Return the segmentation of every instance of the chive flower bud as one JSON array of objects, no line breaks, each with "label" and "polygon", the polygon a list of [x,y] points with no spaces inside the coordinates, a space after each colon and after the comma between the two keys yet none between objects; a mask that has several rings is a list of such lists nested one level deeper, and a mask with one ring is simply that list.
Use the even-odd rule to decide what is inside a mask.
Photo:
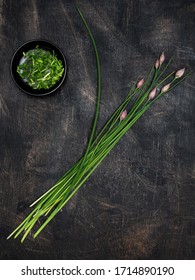
[{"label": "chive flower bud", "polygon": [[183,75],[185,71],[185,68],[184,68],[177,70],[175,74],[175,78],[178,79],[176,78],[181,78]]},{"label": "chive flower bud", "polygon": [[164,52],[162,52],[159,58],[159,64],[162,65],[162,64],[165,60],[165,57]]},{"label": "chive flower bud", "polygon": [[123,118],[124,120],[127,115],[127,110],[125,110],[121,113],[120,118],[120,122],[121,120],[122,122]]},{"label": "chive flower bud", "polygon": [[150,93],[148,99],[149,97],[149,100],[155,99],[153,98],[155,97],[157,92],[157,88],[155,87]]},{"label": "chive flower bud", "polygon": [[160,62],[158,58],[155,63],[155,67],[157,70],[160,64]]},{"label": "chive flower bud", "polygon": [[166,84],[166,85],[162,87],[161,92],[162,93],[164,93],[169,90],[171,84],[169,83],[170,84]]},{"label": "chive flower bud", "polygon": [[137,82],[137,87],[136,85],[137,89],[141,88],[144,83],[144,78],[143,78]]}]

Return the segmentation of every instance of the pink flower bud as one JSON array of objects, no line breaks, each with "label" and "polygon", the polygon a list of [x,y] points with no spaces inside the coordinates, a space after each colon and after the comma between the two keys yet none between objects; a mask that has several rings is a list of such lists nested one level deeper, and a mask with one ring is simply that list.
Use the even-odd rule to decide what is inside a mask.
[{"label": "pink flower bud", "polygon": [[162,52],[159,58],[159,61],[160,65],[165,61],[165,57],[164,52]]},{"label": "pink flower bud", "polygon": [[142,78],[142,79],[138,81],[136,86],[138,89],[141,88],[144,83],[144,78]]},{"label": "pink flower bud", "polygon": [[149,97],[149,100],[155,99],[153,98],[156,96],[157,88],[155,87],[150,93],[148,99]]},{"label": "pink flower bud", "polygon": [[171,84],[169,83],[170,84],[166,84],[166,85],[162,87],[161,92],[162,93],[164,93],[169,90]]},{"label": "pink flower bud", "polygon": [[160,63],[159,59],[157,59],[155,63],[155,68],[157,69],[159,67]]},{"label": "pink flower bud", "polygon": [[177,70],[175,74],[175,78],[178,79],[176,78],[181,78],[183,75],[185,71],[185,68],[184,68]]},{"label": "pink flower bud", "polygon": [[121,120],[122,122],[123,118],[124,120],[127,115],[127,111],[125,110],[121,113],[120,118],[120,122]]}]

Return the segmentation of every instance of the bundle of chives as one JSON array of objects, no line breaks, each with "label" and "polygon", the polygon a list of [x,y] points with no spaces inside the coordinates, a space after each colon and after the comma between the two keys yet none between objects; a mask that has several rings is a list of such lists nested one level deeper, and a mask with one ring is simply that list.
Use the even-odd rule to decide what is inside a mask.
[{"label": "bundle of chives", "polygon": [[[96,130],[100,107],[101,86],[100,65],[98,52],[94,38],[83,15],[78,8],[78,11],[90,37],[95,52],[97,69],[97,100],[95,116],[91,133],[85,153],[79,161],[71,168],[64,175],[58,182],[32,204],[31,207],[34,206],[34,209],[26,218],[8,237],[14,236],[16,239],[22,232],[23,234],[21,241],[22,243],[42,216],[46,216],[47,218],[38,229],[33,236],[36,237],[65,205],[84,183],[123,136],[146,111],[151,105],[167,92],[171,90],[190,74],[184,76],[185,68],[172,72],[163,78],[164,74],[172,60],[171,58],[166,65],[164,52],[163,52],[152,67],[146,80],[142,79],[135,83],[124,100],[111,116],[97,136],[95,137]],[[127,113],[127,108],[130,104],[131,100],[133,103]]]}]

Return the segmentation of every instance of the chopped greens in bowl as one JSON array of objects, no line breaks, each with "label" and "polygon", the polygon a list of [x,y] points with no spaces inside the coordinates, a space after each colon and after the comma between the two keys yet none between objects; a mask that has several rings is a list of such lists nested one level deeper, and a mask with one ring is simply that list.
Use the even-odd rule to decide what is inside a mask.
[{"label": "chopped greens in bowl", "polygon": [[23,80],[25,82],[31,87],[34,89],[48,89],[55,85],[60,79],[62,77],[64,70],[64,68],[61,60],[58,59],[54,52],[52,53],[43,49],[39,48],[39,46],[38,46],[34,49],[30,50],[26,53],[23,53],[23,56],[17,68],[17,71],[20,76]]},{"label": "chopped greens in bowl", "polygon": [[12,58],[10,66],[11,74],[13,80],[20,90],[28,94],[39,97],[47,95],[53,93],[61,86],[65,79],[67,71],[66,59],[62,51],[56,45],[49,41],[43,40],[32,40],[25,43],[18,48],[15,52]]}]

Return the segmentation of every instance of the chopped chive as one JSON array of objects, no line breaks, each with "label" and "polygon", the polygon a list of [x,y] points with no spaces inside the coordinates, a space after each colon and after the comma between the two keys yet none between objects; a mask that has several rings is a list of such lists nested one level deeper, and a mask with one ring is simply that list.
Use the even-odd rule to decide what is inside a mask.
[{"label": "chopped chive", "polygon": [[36,47],[36,48],[25,53],[23,51],[23,55],[26,59],[17,67],[17,72],[23,80],[26,83],[34,89],[48,89],[52,87],[59,81],[63,74],[64,70],[64,68],[61,60],[58,59],[53,50],[52,53],[51,53],[42,49],[37,46]]}]

